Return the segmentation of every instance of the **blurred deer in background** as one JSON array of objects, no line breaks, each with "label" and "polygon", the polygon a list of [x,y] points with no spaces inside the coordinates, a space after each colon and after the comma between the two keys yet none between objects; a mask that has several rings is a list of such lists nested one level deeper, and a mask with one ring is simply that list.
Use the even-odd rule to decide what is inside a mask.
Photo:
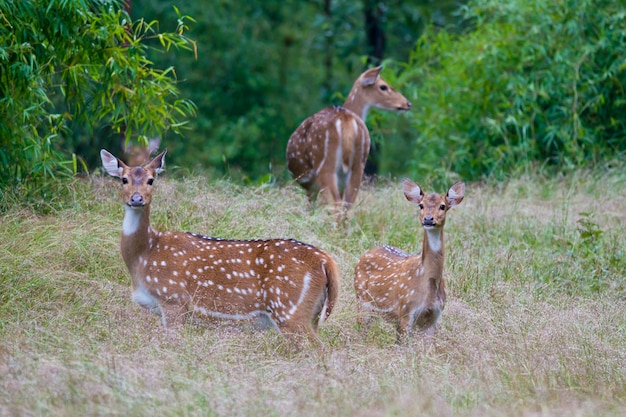
[{"label": "blurred deer in background", "polygon": [[395,111],[405,111],[411,109],[411,103],[401,94],[393,89],[379,76],[382,66],[367,70],[361,74],[355,82],[343,106],[327,107],[303,121],[289,139],[286,152],[287,156],[288,168],[297,182],[306,189],[309,200],[313,200],[319,191],[327,203],[348,208],[354,203],[363,177],[364,168],[370,149],[370,134],[364,122],[371,107]]},{"label": "blurred deer in background", "polygon": [[138,144],[134,144],[123,139],[121,142],[121,146],[126,162],[130,166],[140,166],[148,162],[151,156],[157,152],[161,142],[161,137],[156,137],[148,140],[148,147]]},{"label": "blurred deer in background", "polygon": [[420,331],[432,334],[444,308],[446,299],[445,280],[443,276],[444,260],[444,228],[447,211],[462,202],[465,192],[465,185],[461,182],[454,184],[448,191],[446,195],[432,194],[425,195],[420,187],[408,178],[402,182],[406,199],[420,208],[419,218],[424,230],[422,253],[410,255],[394,247],[386,246],[374,248],[363,255],[356,266],[354,281],[358,309],[381,313],[388,319],[396,323],[399,341],[404,334],[411,333],[416,326]]},{"label": "blurred deer in background", "polygon": [[121,253],[132,278],[133,300],[143,307],[161,316],[164,327],[183,323],[189,314],[222,319],[240,320],[264,318],[289,337],[305,336],[313,343],[318,344],[317,326],[329,316],[337,300],[340,284],[338,268],[329,254],[308,244],[287,239],[251,240],[227,240],[183,232],[159,232],[150,226],[150,209],[154,182],[158,173],[163,172],[165,150],[144,166],[130,167],[105,150],[101,150],[101,157],[104,168],[110,175],[121,178],[122,197],[125,213],[122,226]]}]

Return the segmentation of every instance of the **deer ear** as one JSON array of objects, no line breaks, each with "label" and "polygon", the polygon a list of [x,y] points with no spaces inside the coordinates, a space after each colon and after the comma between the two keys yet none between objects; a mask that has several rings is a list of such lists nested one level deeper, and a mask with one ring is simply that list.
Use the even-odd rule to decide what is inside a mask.
[{"label": "deer ear", "polygon": [[378,66],[378,67],[373,68],[366,71],[361,75],[361,83],[363,87],[365,87],[373,85],[379,77],[379,75],[383,67],[382,66]]},{"label": "deer ear", "polygon": [[103,166],[109,175],[117,177],[120,177],[125,166],[125,164],[113,155],[104,149],[102,149],[100,153]]},{"label": "deer ear", "polygon": [[422,201],[424,194],[420,186],[414,182],[407,178],[403,179],[403,188],[406,199],[410,202],[414,204],[418,204]]},{"label": "deer ear", "polygon": [[446,200],[449,207],[457,205],[461,203],[464,197],[465,191],[465,184],[462,182],[457,182],[450,188],[446,196]]},{"label": "deer ear", "polygon": [[145,168],[149,168],[154,169],[157,174],[159,174],[163,172],[165,168],[165,163],[164,158],[167,151],[168,150],[165,150],[162,152],[153,159]]}]

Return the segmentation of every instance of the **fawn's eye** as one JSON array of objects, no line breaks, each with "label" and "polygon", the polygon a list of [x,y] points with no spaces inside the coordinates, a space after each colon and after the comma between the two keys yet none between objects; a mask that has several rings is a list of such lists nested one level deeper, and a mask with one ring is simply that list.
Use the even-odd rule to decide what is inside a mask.
[{"label": "fawn's eye", "polygon": [[124,184],[128,184],[128,178],[124,177],[123,179],[122,177],[122,183]]},{"label": "fawn's eye", "polygon": [[420,209],[421,210],[425,209],[424,208],[424,205],[420,203],[418,206]]},{"label": "fawn's eye", "polygon": [[386,85],[381,85],[379,88],[381,89],[379,90],[386,91],[388,90],[388,86]]},{"label": "fawn's eye", "polygon": [[148,179],[147,184],[151,186],[153,183],[154,179],[153,178],[149,178],[151,179]]},{"label": "fawn's eye", "polygon": [[440,210],[445,210],[446,208],[447,207],[443,204],[440,205]]}]

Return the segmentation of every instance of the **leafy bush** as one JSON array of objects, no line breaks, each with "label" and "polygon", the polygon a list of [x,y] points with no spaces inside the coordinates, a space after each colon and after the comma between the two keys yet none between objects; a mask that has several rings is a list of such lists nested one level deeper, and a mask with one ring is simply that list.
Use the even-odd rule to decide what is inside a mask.
[{"label": "leafy bush", "polygon": [[78,131],[84,136],[92,136],[94,130],[106,127],[113,132],[125,130],[127,138],[135,138],[159,133],[167,129],[180,130],[186,118],[194,113],[194,105],[188,100],[179,100],[174,69],[157,70],[146,57],[145,39],[158,38],[162,49],[176,48],[191,49],[194,44],[184,36],[186,16],[179,16],[179,25],[174,33],[158,33],[155,24],[139,20],[133,23],[122,7],[123,2],[98,0],[64,1],[35,0],[31,1],[0,1],[0,121],[0,187],[14,186],[23,187],[27,193],[42,193],[56,175],[77,172],[79,163],[76,157],[72,158],[64,150],[75,148]]},{"label": "leafy bush", "polygon": [[418,100],[410,114],[412,127],[419,133],[412,147],[411,172],[418,175],[426,174],[446,178],[454,172],[468,181],[492,175],[498,178],[539,165],[553,172],[614,159],[626,151],[626,102],[623,97],[626,84],[626,13],[619,2],[586,0],[559,0],[548,2],[541,0],[473,0],[462,10],[471,30],[459,36],[449,31],[431,29],[421,38],[409,60],[406,76],[416,83]]}]

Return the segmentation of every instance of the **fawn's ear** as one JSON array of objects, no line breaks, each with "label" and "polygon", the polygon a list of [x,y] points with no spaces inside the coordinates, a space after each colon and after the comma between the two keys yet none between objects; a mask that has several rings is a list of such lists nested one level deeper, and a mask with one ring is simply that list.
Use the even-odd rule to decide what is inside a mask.
[{"label": "fawn's ear", "polygon": [[450,188],[446,196],[446,200],[449,207],[452,207],[461,203],[464,197],[465,193],[465,184],[462,182],[457,182]]},{"label": "fawn's ear", "polygon": [[123,168],[127,166],[116,157],[104,149],[102,149],[100,153],[101,158],[103,166],[109,175],[116,177],[120,177],[123,171]]},{"label": "fawn's ear", "polygon": [[424,196],[424,194],[420,186],[414,182],[407,178],[403,179],[403,188],[406,199],[410,202],[414,204],[419,204]]},{"label": "fawn's ear", "polygon": [[164,150],[151,161],[150,162],[146,167],[148,169],[154,169],[157,174],[159,174],[163,172],[165,168],[165,162],[164,158],[167,151],[168,150]]},{"label": "fawn's ear", "polygon": [[380,72],[384,68],[381,66],[377,66],[379,67],[372,68],[364,72],[361,76],[361,83],[363,87],[365,87],[373,85],[379,77]]}]

